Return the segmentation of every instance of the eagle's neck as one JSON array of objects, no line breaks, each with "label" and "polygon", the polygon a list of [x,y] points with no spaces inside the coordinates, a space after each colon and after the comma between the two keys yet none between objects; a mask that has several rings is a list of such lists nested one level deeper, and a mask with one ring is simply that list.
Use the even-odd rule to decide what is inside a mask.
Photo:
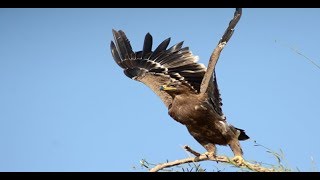
[{"label": "eagle's neck", "polygon": [[197,94],[195,91],[191,90],[185,90],[181,91],[168,91],[167,93],[171,96],[173,100],[178,97],[179,98],[187,97],[188,96]]},{"label": "eagle's neck", "polygon": [[182,93],[184,94],[179,94],[174,96],[173,99],[172,103],[179,106],[190,105],[191,102],[190,101],[191,99],[193,103],[195,98],[196,100],[197,98],[197,94],[195,93]]}]

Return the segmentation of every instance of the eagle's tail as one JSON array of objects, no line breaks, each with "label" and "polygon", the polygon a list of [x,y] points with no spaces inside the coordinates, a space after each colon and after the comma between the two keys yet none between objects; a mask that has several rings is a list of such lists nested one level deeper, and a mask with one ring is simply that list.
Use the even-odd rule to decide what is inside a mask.
[{"label": "eagle's tail", "polygon": [[235,129],[240,131],[240,135],[238,136],[238,140],[246,140],[250,138],[248,135],[246,135],[245,131],[243,129],[235,128]]}]

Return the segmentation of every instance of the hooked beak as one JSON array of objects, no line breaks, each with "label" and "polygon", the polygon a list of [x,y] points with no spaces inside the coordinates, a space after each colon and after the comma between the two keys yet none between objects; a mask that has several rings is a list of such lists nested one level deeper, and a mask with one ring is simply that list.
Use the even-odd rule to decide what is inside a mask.
[{"label": "hooked beak", "polygon": [[176,88],[170,87],[167,86],[167,85],[164,85],[160,86],[160,89],[161,91],[165,91],[176,90]]}]

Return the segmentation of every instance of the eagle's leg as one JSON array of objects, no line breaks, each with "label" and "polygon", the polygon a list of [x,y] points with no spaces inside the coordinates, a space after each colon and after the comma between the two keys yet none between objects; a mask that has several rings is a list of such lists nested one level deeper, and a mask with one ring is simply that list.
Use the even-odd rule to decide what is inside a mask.
[{"label": "eagle's leg", "polygon": [[242,156],[243,154],[243,152],[240,145],[239,141],[236,139],[234,139],[230,141],[229,144],[229,145],[235,156],[234,156],[232,160],[238,164],[239,165],[243,164],[244,162],[244,160]]},{"label": "eagle's leg", "polygon": [[198,132],[193,130],[192,127],[193,126],[187,126],[189,133],[194,137],[196,141],[204,147],[207,151],[205,154],[207,157],[215,157],[216,155],[216,146],[206,139],[201,135],[202,134]]},{"label": "eagle's leg", "polygon": [[201,143],[202,145],[207,151],[205,154],[207,155],[205,156],[211,157],[215,157],[216,155],[216,146],[214,144],[210,143]]}]

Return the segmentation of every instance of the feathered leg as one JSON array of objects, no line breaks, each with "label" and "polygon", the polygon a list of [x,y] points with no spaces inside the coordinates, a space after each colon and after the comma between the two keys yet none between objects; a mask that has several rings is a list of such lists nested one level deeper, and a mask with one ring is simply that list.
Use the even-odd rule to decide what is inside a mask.
[{"label": "feathered leg", "polygon": [[207,151],[205,154],[210,157],[211,156],[215,157],[216,153],[216,146],[214,144],[210,143],[204,144],[206,143],[201,143],[201,144]]},{"label": "feathered leg", "polygon": [[235,156],[234,157],[232,160],[236,162],[236,163],[240,165],[243,164],[244,161],[242,156],[243,154],[243,152],[238,139],[234,139],[230,141],[229,144],[229,145]]}]

